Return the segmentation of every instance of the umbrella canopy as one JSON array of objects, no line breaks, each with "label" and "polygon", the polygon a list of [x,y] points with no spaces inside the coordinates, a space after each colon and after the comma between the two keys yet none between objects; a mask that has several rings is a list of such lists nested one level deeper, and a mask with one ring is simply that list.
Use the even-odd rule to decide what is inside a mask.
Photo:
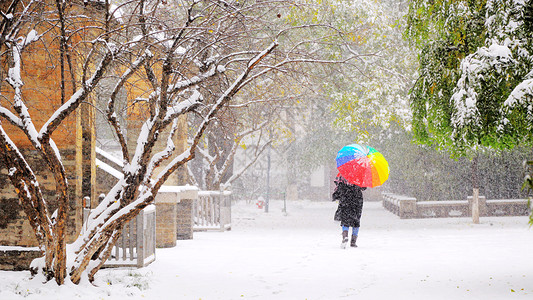
[{"label": "umbrella canopy", "polygon": [[389,166],[383,155],[373,148],[368,146],[364,146],[356,144],[352,144],[343,147],[338,153],[336,158],[337,168],[340,174],[349,182],[357,185],[361,187],[374,187],[382,185],[388,178],[389,174]]}]

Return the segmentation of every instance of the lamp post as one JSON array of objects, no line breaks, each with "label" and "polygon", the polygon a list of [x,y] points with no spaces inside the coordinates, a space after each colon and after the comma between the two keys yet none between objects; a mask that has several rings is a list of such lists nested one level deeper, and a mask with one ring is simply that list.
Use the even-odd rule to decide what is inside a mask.
[{"label": "lamp post", "polygon": [[267,179],[266,186],[267,184],[266,191],[265,211],[267,214],[269,211],[270,189],[270,180],[271,160],[271,147],[269,144],[267,152]]}]

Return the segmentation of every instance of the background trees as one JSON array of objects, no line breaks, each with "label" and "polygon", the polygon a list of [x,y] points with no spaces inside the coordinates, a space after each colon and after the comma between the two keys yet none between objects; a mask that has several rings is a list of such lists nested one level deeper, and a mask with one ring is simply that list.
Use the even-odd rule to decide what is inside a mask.
[{"label": "background trees", "polygon": [[[375,137],[369,142],[386,155],[391,171],[385,188],[391,192],[415,197],[419,200],[452,200],[465,199],[472,194],[473,179],[470,158],[466,157],[459,157],[451,158],[449,152],[437,151],[431,146],[413,143],[413,133],[396,128],[388,132],[387,138]],[[479,193],[489,199],[512,199],[523,198],[527,196],[525,192],[521,190],[523,183],[523,162],[533,155],[532,148],[519,146],[511,150],[497,151],[486,149],[479,152],[477,166],[479,175]]]},{"label": "background trees", "polygon": [[[360,36],[349,46],[363,54],[361,59],[330,74],[335,81],[325,81],[321,99],[308,124],[308,134],[296,142],[301,169],[313,169],[318,161],[332,166],[334,155],[342,145],[352,142],[370,143],[382,152],[389,160],[391,175],[385,187],[393,192],[415,196],[419,199],[465,199],[474,184],[470,158],[478,154],[479,190],[484,195],[491,198],[523,197],[520,188],[522,181],[521,163],[531,154],[527,141],[531,131],[526,125],[532,122],[518,122],[516,127],[505,120],[505,96],[491,87],[506,86],[507,92],[518,86],[516,79],[510,80],[510,75],[494,75],[483,81],[487,86],[477,88],[478,97],[482,97],[483,122],[492,124],[493,133],[483,138],[495,148],[515,147],[521,142],[523,146],[510,150],[495,150],[487,148],[488,144],[453,135],[454,129],[452,113],[455,109],[452,98],[462,74],[461,63],[463,58],[483,47],[490,47],[495,36],[499,36],[499,41],[506,41],[501,32],[511,34],[510,28],[514,28],[516,33],[527,27],[528,4],[515,6],[507,12],[501,12],[509,7],[507,2],[492,1],[488,4],[481,1],[413,1],[409,7],[405,3],[359,2],[349,11],[340,3],[330,16],[344,16],[336,19],[345,25],[364,24]],[[525,50],[529,37],[517,36],[521,46],[508,46],[523,56],[530,52]],[[525,121],[531,115],[525,111],[517,109],[514,117]],[[530,96],[523,95],[523,108],[531,104]],[[411,44],[403,43],[401,36],[405,30]],[[527,68],[527,59],[521,58],[515,62]],[[333,121],[336,126],[316,121],[319,119]],[[415,56],[419,50],[419,68],[416,74],[417,61]],[[499,95],[499,100],[491,99],[492,94]],[[413,138],[422,145],[410,144]],[[518,21],[501,21],[511,17]],[[472,126],[463,125],[463,132]],[[490,30],[491,40],[486,36]],[[468,76],[482,78],[477,74]],[[489,30],[484,26],[491,23]],[[483,135],[478,129],[480,140]]]},{"label": "background trees", "polygon": [[289,159],[285,164],[294,168],[295,177],[303,188],[310,183],[305,180],[311,172],[321,166],[334,167],[334,158],[338,150],[345,144],[355,142],[368,143],[375,135],[382,136],[381,131],[394,124],[409,127],[410,121],[410,113],[407,93],[414,79],[415,56],[402,37],[403,24],[402,17],[407,9],[407,4],[394,1],[332,1],[317,1],[304,11],[294,9],[288,17],[293,23],[310,22],[328,23],[335,27],[343,29],[342,33],[348,42],[348,47],[339,49],[335,43],[326,44],[316,51],[339,57],[348,53],[357,55],[358,59],[342,65],[325,68],[316,67],[307,71],[309,84],[304,86],[307,93],[299,107],[305,109],[296,113],[303,115],[298,121],[305,129],[294,133],[294,140],[286,147]]},{"label": "background trees", "polygon": [[421,141],[432,142],[441,147],[447,147],[460,154],[466,154],[481,146],[501,148],[509,148],[521,143],[532,143],[531,128],[533,123],[531,105],[532,101],[531,86],[532,39],[528,31],[531,25],[531,1],[522,2],[502,0],[495,1],[412,1],[409,12],[407,36],[420,50],[419,78],[414,86],[411,98],[413,113],[413,127],[416,137]]},{"label": "background trees", "polygon": [[530,145],[533,141],[531,131],[533,124],[531,66],[532,59],[531,52],[532,41],[530,33],[532,1],[521,2],[504,0],[486,1],[428,1],[422,0],[410,2],[406,35],[420,50],[419,77],[412,90],[411,99],[411,107],[413,111],[413,130],[417,140],[450,151],[453,155],[473,158],[472,164],[474,196],[476,198],[478,186],[477,173],[477,157],[484,147],[500,149],[511,148],[519,144]]},{"label": "background trees", "polygon": [[350,48],[351,52],[363,54],[360,60],[344,70],[342,74],[332,74],[335,78],[335,82],[328,82],[326,89],[327,93],[333,100],[331,108],[336,115],[335,123],[337,127],[357,134],[357,139],[362,142],[366,142],[381,129],[385,130],[393,124],[398,124],[404,128],[410,129],[411,113],[409,108],[408,93],[415,79],[415,54],[402,37],[402,33],[406,24],[403,15],[407,12],[407,2],[389,1],[368,2],[362,1],[346,5],[340,4],[339,11],[334,13],[348,17],[335,19],[346,26],[355,24],[365,29],[354,38]]}]

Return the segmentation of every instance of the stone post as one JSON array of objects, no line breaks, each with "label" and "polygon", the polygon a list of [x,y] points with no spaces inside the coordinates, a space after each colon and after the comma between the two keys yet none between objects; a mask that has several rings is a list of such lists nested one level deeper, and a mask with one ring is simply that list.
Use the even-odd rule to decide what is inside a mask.
[{"label": "stone post", "polygon": [[155,199],[156,211],[156,248],[168,248],[176,246],[177,224],[176,220],[177,208],[177,204],[179,200],[179,192],[173,191],[159,191]]},{"label": "stone post", "polygon": [[401,198],[399,202],[399,214],[400,218],[404,219],[405,218],[412,218],[417,216],[417,198],[407,197],[405,198]]},{"label": "stone post", "polygon": [[479,224],[479,190],[475,188],[473,190],[473,195],[471,204],[472,210],[472,215],[473,223],[475,224]]},{"label": "stone post", "polygon": [[473,191],[474,195],[472,196],[468,196],[467,198],[469,205],[469,213],[471,214],[473,221],[474,224],[479,224],[479,217],[482,216],[486,216],[488,211],[486,203],[486,198],[485,196],[481,196],[479,195],[479,191],[478,189],[474,189]]},{"label": "stone post", "polygon": [[[221,199],[220,204],[220,220],[221,226],[220,231],[221,231],[231,230],[231,194],[233,194],[229,191],[220,191],[220,195]],[[284,199],[284,211],[282,212],[286,213],[286,199]]]},{"label": "stone post", "polygon": [[179,195],[179,201],[177,204],[177,213],[176,217],[177,229],[175,237],[179,240],[184,240],[193,239],[193,227],[194,223],[193,218],[193,207],[195,202],[198,198],[198,188],[193,186],[187,186],[185,187],[179,187],[182,189]]}]

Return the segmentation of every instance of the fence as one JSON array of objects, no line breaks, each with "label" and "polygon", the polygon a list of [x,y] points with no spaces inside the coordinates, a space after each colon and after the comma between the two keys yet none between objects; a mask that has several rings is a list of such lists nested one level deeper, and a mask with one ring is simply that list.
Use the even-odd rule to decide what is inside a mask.
[{"label": "fence", "polygon": [[[383,193],[383,207],[397,215],[401,218],[431,218],[454,217],[467,217],[472,215],[472,201],[471,196],[466,200],[432,201],[419,201],[415,198],[387,193]],[[532,211],[527,199],[510,199],[488,200],[483,196],[479,196],[480,216],[527,216]]]},{"label": "fence", "polygon": [[231,229],[231,192],[211,191],[198,191],[198,198],[194,201],[193,210],[193,227],[194,231],[218,230],[223,231]]},{"label": "fence", "polygon": [[[156,234],[156,212],[155,205],[150,205],[144,209],[134,218],[125,224],[122,230],[121,234],[112,250],[112,254],[105,263],[103,267],[143,267],[149,264],[155,260]],[[84,220],[86,220],[90,209],[84,209]]]}]

